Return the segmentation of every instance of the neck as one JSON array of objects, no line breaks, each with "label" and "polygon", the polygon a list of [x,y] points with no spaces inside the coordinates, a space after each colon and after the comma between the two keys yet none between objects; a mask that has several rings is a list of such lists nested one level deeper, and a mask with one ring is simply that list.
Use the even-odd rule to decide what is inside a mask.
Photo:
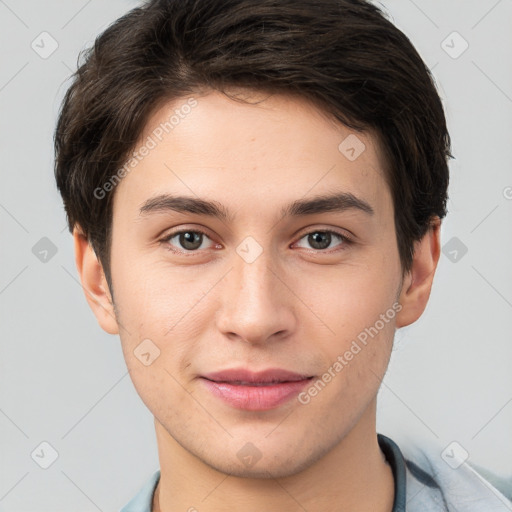
[{"label": "neck", "polygon": [[358,511],[391,512],[394,498],[394,481],[392,471],[379,447],[375,427],[375,413],[376,405],[374,401],[350,432],[331,450],[305,469],[290,476],[279,478],[244,478],[227,475],[206,464],[179,445],[155,418],[155,426],[157,437],[161,475],[154,497],[152,512],[168,512],[181,511],[222,512],[242,509],[248,512],[258,512],[262,510],[279,510],[285,512],[301,512],[305,510],[321,510],[325,512]]}]

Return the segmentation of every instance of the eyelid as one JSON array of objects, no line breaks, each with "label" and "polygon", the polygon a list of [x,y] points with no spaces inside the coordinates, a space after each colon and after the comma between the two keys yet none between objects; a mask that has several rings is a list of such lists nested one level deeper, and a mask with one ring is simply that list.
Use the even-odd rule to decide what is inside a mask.
[{"label": "eyelid", "polygon": [[349,231],[345,229],[330,227],[308,227],[299,231],[298,239],[302,238],[306,235],[317,232],[336,234],[337,235],[352,242],[355,242],[355,236]]}]

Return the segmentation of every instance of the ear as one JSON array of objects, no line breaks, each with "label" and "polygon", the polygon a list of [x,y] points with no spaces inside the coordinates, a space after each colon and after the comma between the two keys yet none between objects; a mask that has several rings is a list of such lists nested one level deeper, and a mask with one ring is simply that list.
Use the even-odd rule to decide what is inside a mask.
[{"label": "ear", "polygon": [[113,303],[109,288],[103,270],[102,266],[95,253],[79,226],[74,228],[73,232],[75,255],[75,261],[85,295],[88,303],[96,317],[101,328],[109,334],[118,334],[119,330],[115,315]]},{"label": "ear", "polygon": [[413,323],[419,318],[425,309],[430,295],[433,279],[440,255],[440,227],[441,223],[439,217],[434,217],[428,230],[421,240],[415,242],[413,261],[411,269],[404,278],[399,299],[402,308],[396,317],[396,328],[404,327]]}]

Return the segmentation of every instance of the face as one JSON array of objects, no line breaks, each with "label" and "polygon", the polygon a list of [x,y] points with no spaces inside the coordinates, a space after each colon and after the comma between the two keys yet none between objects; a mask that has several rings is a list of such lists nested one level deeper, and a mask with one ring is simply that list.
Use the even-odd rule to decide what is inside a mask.
[{"label": "face", "polygon": [[[308,102],[287,96],[250,94],[251,104],[233,101],[218,92],[167,103],[152,116],[137,147],[141,157],[116,188],[114,197],[111,266],[116,315],[124,355],[134,386],[155,418],[163,440],[178,444],[213,468],[239,476],[288,476],[308,467],[336,446],[350,431],[369,419],[376,394],[390,357],[402,278],[394,224],[392,199],[384,177],[382,156],[375,137],[354,132],[329,120]],[[269,383],[257,372],[281,369],[269,375],[279,382]],[[227,370],[245,370],[245,376],[212,374]],[[260,458],[255,465],[248,464],[246,454]]]}]

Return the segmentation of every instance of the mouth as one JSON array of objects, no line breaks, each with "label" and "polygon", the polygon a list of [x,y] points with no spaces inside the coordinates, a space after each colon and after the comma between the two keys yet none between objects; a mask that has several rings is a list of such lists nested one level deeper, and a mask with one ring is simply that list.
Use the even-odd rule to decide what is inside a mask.
[{"label": "mouth", "polygon": [[271,369],[259,372],[254,372],[244,369],[231,369],[200,376],[206,388],[215,396],[234,408],[252,411],[262,411],[277,408],[290,400],[300,392],[315,376],[305,375],[281,369]]},{"label": "mouth", "polygon": [[250,386],[255,387],[268,386],[272,386],[277,384],[281,384],[289,382],[300,382],[300,380],[296,381],[281,381],[261,382],[238,381],[215,381],[211,380],[211,382],[214,382],[222,384],[227,384],[235,386]]},{"label": "mouth", "polygon": [[267,369],[262,371],[255,372],[248,369],[240,368],[234,368],[206,374],[201,377],[214,382],[227,383],[238,385],[270,385],[285,382],[298,382],[312,377],[311,375],[303,374],[282,369],[276,368]]}]

